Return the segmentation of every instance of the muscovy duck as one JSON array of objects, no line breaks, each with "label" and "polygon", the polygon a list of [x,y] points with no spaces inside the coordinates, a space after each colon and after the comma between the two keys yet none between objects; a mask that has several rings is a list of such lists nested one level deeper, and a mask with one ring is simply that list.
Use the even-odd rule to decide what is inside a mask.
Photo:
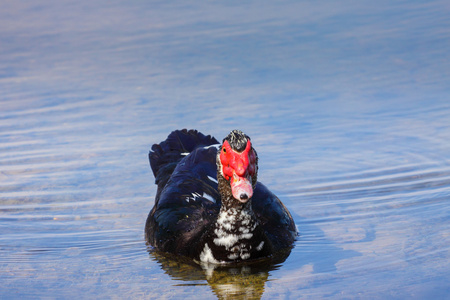
[{"label": "muscovy duck", "polygon": [[224,264],[270,257],[280,251],[291,248],[297,235],[296,227],[290,213],[278,198],[257,180],[258,166],[258,157],[249,137],[239,130],[234,130],[219,143],[214,137],[206,136],[195,130],[182,129],[172,132],[165,141],[153,145],[149,155],[150,164],[155,177],[157,188],[154,207],[150,212],[146,222],[145,233],[147,241],[157,250],[191,258],[200,263]]}]

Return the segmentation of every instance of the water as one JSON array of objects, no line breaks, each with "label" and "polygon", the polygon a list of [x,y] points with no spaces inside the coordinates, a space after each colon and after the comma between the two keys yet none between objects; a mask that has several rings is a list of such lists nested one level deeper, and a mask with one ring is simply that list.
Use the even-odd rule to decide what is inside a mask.
[{"label": "water", "polygon": [[[3,1],[0,6],[0,298],[146,298],[183,298],[201,295],[206,299],[229,298],[295,299],[300,298],[441,299],[449,297],[450,259],[450,59],[450,7],[446,1],[357,2],[276,2],[219,3],[99,1],[95,2],[63,1]],[[222,138],[232,129],[239,128],[251,136],[260,158],[260,180],[280,197],[293,214],[301,235],[287,260],[270,265],[206,271],[147,250],[142,230],[156,190],[146,157],[151,145],[164,140],[171,130],[188,127]]]}]

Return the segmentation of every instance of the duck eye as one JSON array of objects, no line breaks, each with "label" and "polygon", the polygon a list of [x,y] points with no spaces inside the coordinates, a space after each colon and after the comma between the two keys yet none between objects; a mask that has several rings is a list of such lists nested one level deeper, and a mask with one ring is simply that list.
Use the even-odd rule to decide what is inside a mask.
[{"label": "duck eye", "polygon": [[226,150],[224,146],[223,151],[225,154],[226,152]]}]

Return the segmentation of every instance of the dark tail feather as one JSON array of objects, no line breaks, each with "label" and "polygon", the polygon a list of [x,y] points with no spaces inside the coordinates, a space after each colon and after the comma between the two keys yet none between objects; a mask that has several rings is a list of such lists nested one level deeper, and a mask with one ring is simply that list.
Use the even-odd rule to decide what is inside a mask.
[{"label": "dark tail feather", "polygon": [[203,147],[220,143],[215,138],[210,136],[211,135],[206,136],[196,130],[190,130],[184,129],[173,131],[167,138],[167,139],[159,144],[154,144],[151,149],[149,156],[150,163],[155,179],[155,183],[159,186],[162,182],[164,186],[170,175],[171,175],[177,164],[186,154],[191,152],[198,147]]}]

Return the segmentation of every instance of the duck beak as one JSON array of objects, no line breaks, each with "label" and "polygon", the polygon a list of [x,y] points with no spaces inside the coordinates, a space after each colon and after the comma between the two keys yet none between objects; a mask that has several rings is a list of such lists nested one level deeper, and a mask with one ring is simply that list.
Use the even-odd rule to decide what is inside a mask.
[{"label": "duck beak", "polygon": [[243,203],[245,203],[251,198],[253,194],[253,190],[250,176],[249,178],[238,176],[234,171],[233,177],[230,182],[233,197]]}]

